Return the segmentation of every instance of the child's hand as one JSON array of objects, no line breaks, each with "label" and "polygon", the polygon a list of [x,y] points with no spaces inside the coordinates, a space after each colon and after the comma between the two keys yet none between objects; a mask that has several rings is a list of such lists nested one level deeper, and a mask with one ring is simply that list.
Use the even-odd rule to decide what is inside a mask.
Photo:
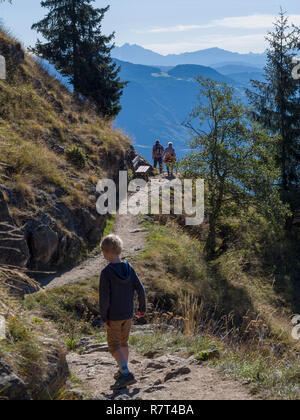
[{"label": "child's hand", "polygon": [[138,312],[137,315],[138,318],[142,318],[145,317],[145,312]]},{"label": "child's hand", "polygon": [[111,328],[110,327],[109,322],[105,322],[104,324],[104,328],[107,330]]}]

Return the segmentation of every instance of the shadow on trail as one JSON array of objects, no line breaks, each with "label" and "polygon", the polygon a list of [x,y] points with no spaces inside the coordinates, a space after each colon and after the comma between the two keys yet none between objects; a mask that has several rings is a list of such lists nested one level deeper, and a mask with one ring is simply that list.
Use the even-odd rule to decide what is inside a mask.
[{"label": "shadow on trail", "polygon": [[131,399],[141,392],[141,388],[135,388],[131,390],[130,388],[123,388],[123,389],[115,391],[110,394],[105,394],[104,397],[109,399],[112,400],[119,399],[123,399],[122,397],[125,397],[124,399],[128,399],[126,397],[129,397]]}]

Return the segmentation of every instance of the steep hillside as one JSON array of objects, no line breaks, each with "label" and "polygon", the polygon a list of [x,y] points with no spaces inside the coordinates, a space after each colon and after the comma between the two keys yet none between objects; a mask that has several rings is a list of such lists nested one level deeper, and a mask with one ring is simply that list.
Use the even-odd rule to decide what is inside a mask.
[{"label": "steep hillside", "polygon": [[230,75],[241,73],[260,72],[264,71],[259,68],[250,65],[234,63],[230,64],[218,66],[214,66],[215,69],[220,73],[226,75]]},{"label": "steep hillside", "polygon": [[249,66],[243,65],[235,65],[227,65],[215,68],[218,72],[231,78],[233,82],[238,84],[243,85],[248,88],[251,80],[265,81],[264,71],[261,69]]},{"label": "steep hillside", "polygon": [[98,242],[105,225],[105,219],[97,215],[95,210],[96,194],[95,187],[99,179],[104,176],[115,177],[120,167],[126,166],[126,157],[131,150],[130,141],[119,131],[114,130],[109,123],[99,118],[94,111],[83,103],[74,102],[71,94],[65,87],[52,77],[32,58],[24,53],[19,43],[0,31],[0,52],[7,60],[7,79],[0,82],[0,197],[1,213],[0,246],[8,249],[1,252],[0,263],[17,265],[34,269],[45,269],[68,265],[77,261]]},{"label": "steep hillside", "polygon": [[200,75],[203,77],[210,78],[217,81],[222,82],[229,83],[231,82],[229,78],[224,76],[215,70],[209,67],[197,65],[178,65],[169,71],[168,74],[173,77],[186,80],[192,80],[196,78],[196,77]]},{"label": "steep hillside", "polygon": [[38,285],[27,275],[48,271],[53,272],[63,267],[71,266],[86,256],[98,244],[103,232],[112,222],[96,213],[96,184],[101,177],[116,178],[119,170],[126,167],[135,154],[128,138],[112,128],[109,121],[105,121],[83,102],[75,101],[67,88],[52,77],[31,57],[25,54],[20,44],[0,30],[0,54],[6,58],[7,80],[0,80],[0,301],[0,321],[6,320],[5,337],[3,341],[3,328],[0,332],[0,399],[52,399],[65,382],[68,374],[66,359],[66,346],[54,326],[42,317],[39,312],[28,311],[22,301],[26,287]]}]

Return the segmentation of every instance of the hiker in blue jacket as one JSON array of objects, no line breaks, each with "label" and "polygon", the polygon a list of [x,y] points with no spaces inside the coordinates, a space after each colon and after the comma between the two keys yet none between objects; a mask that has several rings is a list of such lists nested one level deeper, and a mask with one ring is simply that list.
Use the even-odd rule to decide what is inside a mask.
[{"label": "hiker in blue jacket", "polygon": [[164,147],[161,145],[159,140],[156,140],[155,145],[154,143],[152,155],[154,163],[154,168],[156,169],[158,162],[159,164],[160,173],[164,172],[163,171],[163,163]]}]

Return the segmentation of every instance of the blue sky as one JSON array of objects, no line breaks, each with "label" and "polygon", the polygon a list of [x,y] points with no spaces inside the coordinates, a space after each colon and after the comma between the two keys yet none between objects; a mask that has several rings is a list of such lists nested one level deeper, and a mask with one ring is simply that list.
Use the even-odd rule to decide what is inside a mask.
[{"label": "blue sky", "polygon": [[[103,28],[104,32],[109,33],[116,30],[116,44],[121,45],[126,42],[133,44],[138,44],[163,54],[190,51],[213,47],[217,47],[244,53],[251,52],[262,52],[265,48],[264,36],[271,27],[273,21],[281,6],[287,11],[294,23],[300,26],[300,4],[298,0],[209,0],[108,0],[108,1],[96,0],[95,6],[102,7],[110,4],[111,8],[106,16]],[[32,23],[42,18],[46,10],[40,7],[40,0],[13,0],[13,5],[5,4],[0,4],[0,15],[5,26],[11,29],[12,33],[23,42],[26,46],[34,44],[37,37],[36,33],[30,29]]]}]

